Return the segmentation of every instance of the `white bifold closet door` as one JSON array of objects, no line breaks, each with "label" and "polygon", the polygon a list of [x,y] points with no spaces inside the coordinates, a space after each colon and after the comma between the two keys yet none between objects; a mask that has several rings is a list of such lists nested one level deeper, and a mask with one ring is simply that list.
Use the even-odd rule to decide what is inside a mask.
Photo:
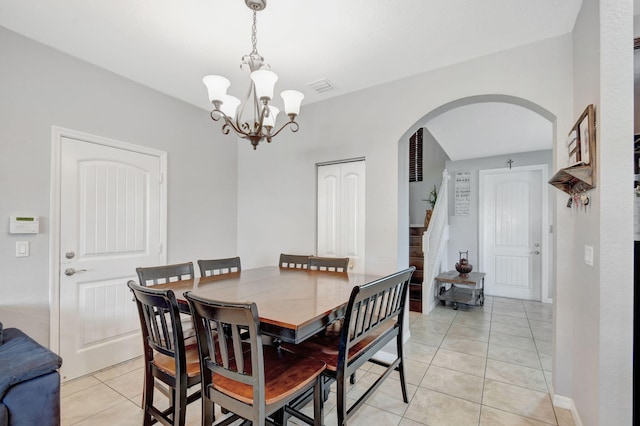
[{"label": "white bifold closet door", "polygon": [[324,165],[318,165],[317,170],[318,198],[317,203],[317,255],[331,257],[350,257],[349,271],[364,273],[365,213],[365,161],[354,161]]}]

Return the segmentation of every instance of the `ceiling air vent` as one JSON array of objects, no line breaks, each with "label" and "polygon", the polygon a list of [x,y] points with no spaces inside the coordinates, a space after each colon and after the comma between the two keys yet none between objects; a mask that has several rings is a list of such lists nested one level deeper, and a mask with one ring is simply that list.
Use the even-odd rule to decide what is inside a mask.
[{"label": "ceiling air vent", "polygon": [[324,78],[310,83],[307,83],[307,86],[315,90],[319,93],[325,93],[334,89],[335,88],[331,82],[328,79]]}]

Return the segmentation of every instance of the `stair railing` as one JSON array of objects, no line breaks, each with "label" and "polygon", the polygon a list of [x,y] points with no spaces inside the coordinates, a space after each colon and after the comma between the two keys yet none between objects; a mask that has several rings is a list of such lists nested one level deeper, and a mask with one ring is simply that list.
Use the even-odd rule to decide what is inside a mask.
[{"label": "stair railing", "polygon": [[447,170],[445,168],[437,199],[430,221],[426,230],[423,234],[423,239],[422,244],[424,256],[422,297],[423,300],[422,307],[424,314],[429,313],[435,306],[437,297],[434,285],[435,277],[441,272],[440,267],[444,254],[446,250],[449,237],[448,212],[448,184],[449,178]]}]

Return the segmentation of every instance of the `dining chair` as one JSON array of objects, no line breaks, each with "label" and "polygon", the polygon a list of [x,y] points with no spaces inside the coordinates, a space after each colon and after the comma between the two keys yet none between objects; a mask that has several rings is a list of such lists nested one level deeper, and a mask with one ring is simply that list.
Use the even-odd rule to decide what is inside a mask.
[{"label": "dining chair", "polygon": [[284,268],[301,269],[308,269],[308,262],[311,255],[299,255],[287,254],[281,253],[279,260],[279,266]]},{"label": "dining chair", "polygon": [[313,256],[309,258],[309,264],[308,269],[313,270],[329,271],[338,272],[342,272],[346,273],[348,268],[349,262],[349,258],[347,257],[342,258],[324,257],[319,257]]},{"label": "dining chair", "polygon": [[204,260],[198,260],[197,262],[200,270],[200,274],[202,277],[207,276],[225,274],[233,272],[241,272],[241,266],[240,257],[235,257],[233,258],[216,259]]},{"label": "dining chair", "polygon": [[[325,368],[325,362],[303,357],[277,347],[263,344],[259,323],[258,309],[255,303],[229,303],[209,300],[187,292],[185,296],[189,303],[194,319],[202,369],[201,390],[203,399],[202,410],[203,425],[210,425],[213,420],[214,402],[232,414],[219,425],[232,423],[241,418],[256,425],[263,425],[267,422],[273,423],[273,416],[281,415],[283,410],[307,423],[319,426],[323,424],[320,377]],[[286,406],[289,402],[313,388],[314,419]],[[249,344],[249,352],[241,349],[242,343]],[[212,329],[217,330],[217,346],[215,339]],[[245,339],[240,336],[246,329],[248,335]],[[229,354],[236,354],[231,360]]]},{"label": "dining chair", "polygon": [[[127,284],[134,295],[139,315],[144,351],[144,389],[143,393],[144,425],[149,425],[157,421],[165,425],[184,425],[187,405],[201,397],[200,388],[188,396],[188,389],[198,385],[201,379],[198,349],[196,342],[189,345],[185,343],[178,305],[173,291],[141,286],[131,279]],[[170,408],[164,410],[154,404],[154,388],[157,380],[169,387]]]},{"label": "dining chair", "polygon": [[[336,383],[338,425],[346,425],[348,420],[364,403],[393,371],[399,372],[403,401],[408,404],[404,366],[403,344],[402,339],[406,300],[409,283],[415,267],[411,267],[362,286],[355,286],[352,290],[345,313],[344,322],[339,336],[325,334],[321,333],[298,345],[283,344],[284,350],[293,347],[299,354],[326,362],[327,367],[323,376],[330,380],[321,380],[323,388],[335,379]],[[386,367],[384,371],[355,402],[348,406],[346,396],[348,379],[367,361]],[[388,343],[396,340],[396,357],[391,361],[381,361],[372,357]]]},{"label": "dining chair", "polygon": [[[150,267],[137,267],[136,271],[139,279],[140,285],[145,286],[154,285],[186,279],[191,279],[195,278],[193,263],[191,262]],[[183,313],[181,316],[183,331],[187,341],[194,340],[195,332],[192,325],[191,316]]]},{"label": "dining chair", "polygon": [[168,265],[164,265],[152,267],[139,267],[136,269],[139,280],[141,286],[154,285],[174,281],[186,279],[193,279],[195,275],[192,261],[191,262],[183,263]]}]

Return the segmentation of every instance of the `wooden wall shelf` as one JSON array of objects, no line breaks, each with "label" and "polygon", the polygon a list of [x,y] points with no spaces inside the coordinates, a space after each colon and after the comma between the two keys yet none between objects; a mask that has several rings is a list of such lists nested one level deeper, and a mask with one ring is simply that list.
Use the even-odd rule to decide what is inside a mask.
[{"label": "wooden wall shelf", "polygon": [[589,104],[572,128],[569,134],[568,147],[571,140],[575,141],[575,151],[570,151],[570,155],[574,155],[570,161],[576,161],[579,163],[558,170],[548,182],[550,184],[564,192],[570,195],[587,191],[596,186],[596,149],[595,112],[593,104]]},{"label": "wooden wall shelf", "polygon": [[593,188],[593,171],[591,165],[577,165],[559,170],[548,182],[548,183],[561,190],[571,195],[578,192],[583,192]]}]

